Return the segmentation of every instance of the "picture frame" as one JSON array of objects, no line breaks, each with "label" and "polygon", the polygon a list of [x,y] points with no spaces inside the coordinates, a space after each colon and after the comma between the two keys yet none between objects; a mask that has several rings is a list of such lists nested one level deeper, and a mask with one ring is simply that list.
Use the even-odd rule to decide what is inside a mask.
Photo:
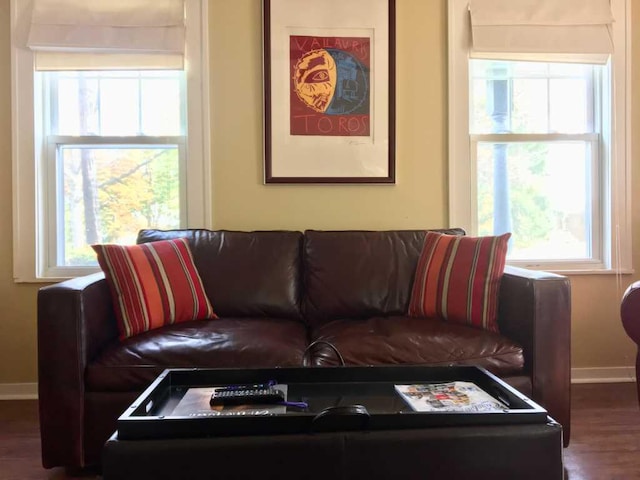
[{"label": "picture frame", "polygon": [[395,0],[263,0],[264,154],[264,184],[343,183],[395,184]]}]

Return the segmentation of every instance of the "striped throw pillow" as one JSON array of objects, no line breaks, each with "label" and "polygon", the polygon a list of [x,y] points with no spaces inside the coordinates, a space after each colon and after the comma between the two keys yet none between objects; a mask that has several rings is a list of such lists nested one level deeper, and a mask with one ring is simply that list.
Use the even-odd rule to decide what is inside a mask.
[{"label": "striped throw pillow", "polygon": [[497,308],[499,288],[505,265],[510,233],[492,237],[473,237],[448,235],[431,232],[427,232],[416,270],[408,314],[413,317],[438,317],[445,320],[498,332],[497,317]]},{"label": "striped throw pillow", "polygon": [[188,242],[184,237],[130,246],[114,245],[92,245],[111,290],[121,340],[140,333],[171,324],[194,320],[217,318],[207,297],[200,277],[194,263]]}]

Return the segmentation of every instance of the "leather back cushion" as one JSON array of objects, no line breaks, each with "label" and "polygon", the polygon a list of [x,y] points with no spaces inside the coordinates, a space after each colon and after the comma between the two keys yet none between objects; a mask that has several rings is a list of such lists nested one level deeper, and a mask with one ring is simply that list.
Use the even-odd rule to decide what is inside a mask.
[{"label": "leather back cushion", "polygon": [[[305,313],[310,322],[315,324],[338,318],[366,318],[376,316],[403,315],[407,312],[415,271],[427,230],[365,231],[319,231],[307,230],[305,234],[304,250],[306,295],[305,300]],[[451,234],[465,234],[461,229],[433,230]]]},{"label": "leather back cushion", "polygon": [[230,317],[267,316],[281,318],[301,318],[302,272],[301,250],[302,246],[302,233],[291,231],[268,231],[254,232],[214,231],[202,229],[185,229],[183,230],[143,230],[139,232],[138,243],[143,243],[172,238],[184,237],[188,239],[195,263],[202,280],[205,290],[219,317]]}]

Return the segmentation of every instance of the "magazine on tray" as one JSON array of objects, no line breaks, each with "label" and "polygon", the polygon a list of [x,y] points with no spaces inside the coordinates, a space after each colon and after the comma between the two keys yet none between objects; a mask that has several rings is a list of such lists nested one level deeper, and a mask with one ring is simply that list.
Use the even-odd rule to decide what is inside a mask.
[{"label": "magazine on tray", "polygon": [[399,394],[413,410],[421,412],[501,412],[507,410],[508,406],[487,393],[472,382],[457,381],[453,382],[394,385]]},{"label": "magazine on tray", "polygon": [[[286,405],[273,405],[269,404],[263,405],[216,405],[214,406],[210,405],[210,399],[213,392],[217,387],[202,387],[200,388],[189,388],[183,397],[172,411],[170,416],[199,417],[240,416],[263,416],[280,414],[284,414],[288,411]],[[286,399],[287,393],[287,385],[283,384],[277,384],[272,387],[282,391]]]}]

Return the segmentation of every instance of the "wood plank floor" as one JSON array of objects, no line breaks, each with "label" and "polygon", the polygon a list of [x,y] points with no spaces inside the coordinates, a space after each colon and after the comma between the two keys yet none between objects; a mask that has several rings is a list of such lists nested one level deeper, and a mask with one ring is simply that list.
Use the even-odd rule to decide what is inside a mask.
[{"label": "wood plank floor", "polygon": [[[572,433],[571,444],[564,452],[566,476],[568,480],[640,480],[640,411],[636,398],[635,383],[617,384],[590,384],[574,385],[572,389]],[[0,480],[65,480],[69,478],[63,469],[44,470],[40,463],[40,447],[36,401],[0,401]],[[85,476],[87,480],[99,478],[95,476]]]},{"label": "wood plank floor", "polygon": [[640,410],[637,400],[636,386],[633,382],[622,384],[592,384],[574,385],[572,389],[572,430],[570,446],[565,450],[564,460],[569,480],[640,480]]}]

